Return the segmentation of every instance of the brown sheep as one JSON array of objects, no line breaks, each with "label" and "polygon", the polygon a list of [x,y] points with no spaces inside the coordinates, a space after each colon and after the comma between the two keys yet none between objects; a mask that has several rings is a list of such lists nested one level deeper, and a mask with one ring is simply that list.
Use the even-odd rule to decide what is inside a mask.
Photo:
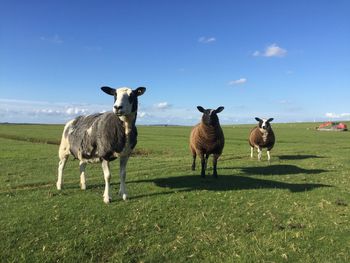
[{"label": "brown sheep", "polygon": [[275,136],[270,124],[270,123],[273,119],[274,118],[267,119],[269,120],[263,119],[261,119],[256,117],[255,119],[259,122],[258,126],[255,127],[251,130],[249,138],[249,143],[251,147],[251,158],[253,158],[254,147],[255,148],[257,148],[258,152],[258,159],[260,162],[262,153],[262,148],[267,148],[267,153],[268,161],[270,161],[270,150],[274,147],[275,141]]},{"label": "brown sheep", "polygon": [[224,146],[224,135],[218,119],[217,113],[220,113],[225,107],[219,107],[215,110],[211,109],[205,109],[201,106],[197,106],[198,110],[203,113],[201,122],[194,127],[191,132],[190,139],[190,147],[193,157],[192,170],[195,170],[195,164],[197,154],[201,159],[201,177],[205,177],[205,172],[209,155],[213,153],[213,176],[217,179],[217,161],[219,157],[222,153]]}]

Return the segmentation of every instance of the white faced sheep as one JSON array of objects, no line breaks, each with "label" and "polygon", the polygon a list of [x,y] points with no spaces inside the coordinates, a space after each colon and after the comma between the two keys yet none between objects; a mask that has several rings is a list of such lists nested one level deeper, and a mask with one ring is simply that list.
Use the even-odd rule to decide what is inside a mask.
[{"label": "white faced sheep", "polygon": [[192,170],[196,170],[195,169],[196,156],[199,155],[201,162],[201,176],[204,177],[208,159],[210,154],[213,154],[213,176],[217,178],[217,161],[219,157],[222,153],[224,146],[224,135],[218,119],[217,113],[220,113],[225,107],[219,107],[215,110],[211,109],[205,109],[201,106],[197,106],[198,110],[203,113],[201,122],[194,127],[191,132],[190,139],[190,147],[193,157]]},{"label": "white faced sheep", "polygon": [[76,119],[72,120],[65,125],[59,149],[59,163],[58,172],[57,189],[61,190],[63,182],[63,170],[69,155],[73,155],[75,159],[80,160],[80,181],[81,189],[86,189],[85,172],[86,163],[101,162],[105,181],[105,188],[103,196],[104,203],[108,203],[111,201],[110,192],[110,183],[111,175],[109,166],[109,162],[120,157],[120,189],[119,193],[125,201],[127,197],[125,182],[127,161],[130,155],[137,142],[137,130],[135,124],[137,115],[138,103],[138,97],[144,93],[147,88],[141,87],[134,90],[127,88],[114,89],[109,87],[102,87],[101,90],[110,95],[114,96],[113,112],[109,112],[77,117]]},{"label": "white faced sheep", "polygon": [[249,138],[249,143],[251,147],[251,158],[253,158],[254,147],[255,148],[257,148],[258,154],[258,159],[260,162],[262,153],[262,148],[267,148],[267,153],[268,161],[270,161],[270,150],[274,147],[275,141],[275,136],[270,123],[273,119],[274,118],[266,119],[261,119],[256,117],[255,119],[259,122],[258,126],[255,127],[251,130]]}]

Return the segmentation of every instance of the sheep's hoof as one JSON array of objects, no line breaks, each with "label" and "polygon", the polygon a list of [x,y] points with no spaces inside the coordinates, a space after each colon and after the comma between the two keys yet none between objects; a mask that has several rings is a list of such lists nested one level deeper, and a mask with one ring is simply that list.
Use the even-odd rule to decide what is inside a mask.
[{"label": "sheep's hoof", "polygon": [[86,185],[85,184],[81,184],[81,186],[80,184],[81,190],[86,190]]},{"label": "sheep's hoof", "polygon": [[125,202],[127,199],[127,193],[123,192],[120,190],[119,189],[119,194],[122,198]]},{"label": "sheep's hoof", "polygon": [[104,202],[105,204],[109,204],[112,200],[112,199],[108,197],[104,197]]},{"label": "sheep's hoof", "polygon": [[62,188],[61,184],[58,183],[56,184],[57,190],[61,190]]}]

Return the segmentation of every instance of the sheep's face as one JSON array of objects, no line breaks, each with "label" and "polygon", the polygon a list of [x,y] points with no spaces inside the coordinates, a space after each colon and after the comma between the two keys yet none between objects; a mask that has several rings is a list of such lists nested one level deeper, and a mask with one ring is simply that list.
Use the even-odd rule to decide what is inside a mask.
[{"label": "sheep's face", "polygon": [[224,108],[223,106],[219,107],[215,110],[216,109],[204,109],[203,107],[199,106],[197,106],[197,109],[201,112],[203,113],[202,120],[202,121],[205,125],[212,126],[219,125],[219,120],[217,114],[218,113],[220,113]]},{"label": "sheep's face", "polygon": [[138,96],[140,96],[145,92],[146,88],[142,87],[136,88],[138,89],[132,90],[133,89],[122,87],[124,88],[115,89],[108,87],[102,87],[101,89],[106,93],[110,95],[114,96],[114,100],[113,111],[116,115],[121,116],[126,116],[131,114],[137,112],[138,102]]},{"label": "sheep's face", "polygon": [[271,129],[271,124],[269,123],[273,121],[273,118],[265,119],[261,119],[257,117],[255,119],[259,122],[258,126],[261,132],[266,132],[266,131]]}]

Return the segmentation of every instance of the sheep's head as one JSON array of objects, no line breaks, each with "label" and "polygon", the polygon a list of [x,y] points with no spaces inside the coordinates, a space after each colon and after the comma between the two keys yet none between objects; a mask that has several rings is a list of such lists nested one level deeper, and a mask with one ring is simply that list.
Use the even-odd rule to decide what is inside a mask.
[{"label": "sheep's head", "polygon": [[261,132],[264,132],[271,129],[271,124],[269,123],[273,121],[273,118],[265,119],[261,119],[257,117],[255,117],[255,121],[256,119],[259,123],[258,126]]},{"label": "sheep's head", "polygon": [[108,94],[114,96],[114,100],[113,111],[116,115],[121,116],[127,116],[133,113],[137,113],[138,103],[138,96],[140,96],[145,93],[146,88],[142,87],[140,87],[134,90],[125,87],[117,89],[114,89],[109,87],[103,86],[105,87],[101,87],[102,91],[103,91]]},{"label": "sheep's head", "polygon": [[202,120],[202,122],[206,125],[210,126],[214,126],[219,124],[219,120],[217,114],[218,113],[220,113],[224,108],[225,107],[221,106],[216,109],[204,109],[203,107],[199,106],[197,106],[197,109],[201,112],[203,113]]}]

